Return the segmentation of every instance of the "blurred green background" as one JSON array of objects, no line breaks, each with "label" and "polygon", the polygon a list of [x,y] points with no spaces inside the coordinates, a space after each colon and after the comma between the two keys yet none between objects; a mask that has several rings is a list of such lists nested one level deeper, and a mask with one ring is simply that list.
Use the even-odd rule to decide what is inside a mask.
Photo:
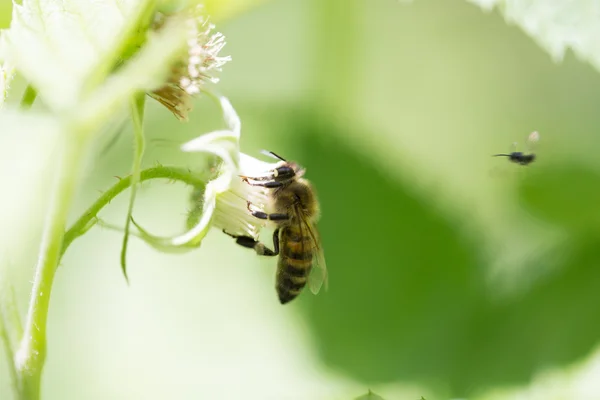
[{"label": "blurred green background", "polygon": [[[43,381],[44,399],[353,399],[370,388],[388,400],[445,399],[600,399],[600,385],[594,372],[600,368],[600,315],[595,311],[600,297],[600,146],[600,75],[570,55],[558,65],[517,27],[507,25],[497,12],[489,14],[460,0],[424,0],[406,4],[390,0],[271,0],[231,17],[218,25],[229,41],[223,52],[234,57],[224,68],[217,90],[229,97],[242,119],[242,151],[259,157],[259,149],[270,149],[304,165],[319,194],[323,216],[319,225],[330,274],[330,291],[313,297],[308,291],[287,307],[279,305],[273,286],[276,263],[238,247],[217,231],[211,232],[199,250],[183,255],[162,254],[133,239],[129,255],[129,288],[119,270],[120,234],[97,227],[71,246],[57,273],[49,317],[49,353]],[[180,124],[169,112],[150,100],[146,124],[151,141],[144,162],[195,166],[196,158],[178,153],[177,144],[215,128],[220,123],[215,106],[200,98],[188,124]],[[155,182],[144,185],[134,211],[137,220],[161,236],[182,231],[189,188]],[[73,219],[120,175],[127,175],[131,162],[131,132],[129,127],[112,150],[92,166],[73,213]],[[38,155],[44,153],[44,144],[24,137],[27,155],[4,145],[1,172],[8,188],[16,181],[14,170],[31,172],[31,194],[43,204],[44,170]],[[24,315],[37,248],[39,218],[32,221],[30,239],[11,252],[9,277],[15,281],[20,307]],[[508,151],[514,141],[522,148],[529,132],[539,130],[538,160],[526,169],[490,155]],[[128,198],[122,195],[101,215],[111,222],[123,224]],[[9,378],[5,362],[0,363],[0,399],[9,396]],[[0,24],[8,27],[10,4],[0,0]]]}]

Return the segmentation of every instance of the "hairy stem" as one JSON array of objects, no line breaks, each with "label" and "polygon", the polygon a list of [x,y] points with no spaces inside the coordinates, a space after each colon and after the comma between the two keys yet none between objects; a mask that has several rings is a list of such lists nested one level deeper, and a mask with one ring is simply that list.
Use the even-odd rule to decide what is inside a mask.
[{"label": "hairy stem", "polygon": [[[117,196],[132,185],[132,177],[131,175],[121,179],[109,189],[88,208],[83,214],[67,231],[64,236],[63,244],[61,255],[65,253],[70,244],[78,237],[85,233],[95,222],[97,214]],[[202,187],[206,184],[208,177],[203,177],[184,168],[163,166],[157,166],[140,171],[139,181],[141,182],[153,179],[167,179],[182,182],[197,188]]]},{"label": "hairy stem", "polygon": [[79,169],[85,154],[87,140],[81,135],[65,135],[61,160],[55,179],[53,190],[51,195],[34,277],[32,292],[24,330],[24,334],[15,355],[15,364],[19,380],[19,391],[22,399],[39,400],[41,376],[46,354],[46,327],[49,302],[55,271],[59,261],[63,244],[64,230],[70,207],[75,193]]},{"label": "hairy stem", "polygon": [[[19,399],[36,400],[40,399],[40,384],[46,353],[46,328],[49,300],[55,272],[61,257],[72,242],[92,227],[98,212],[120,193],[131,186],[133,181],[131,176],[122,179],[105,193],[65,232],[64,227],[75,190],[79,169],[85,149],[84,143],[71,141],[66,146],[66,150],[58,173],[45,227],[33,284],[32,293],[23,336],[15,355],[14,360]],[[160,178],[184,182],[195,187],[205,186],[207,179],[184,168],[158,166],[140,171],[139,182]],[[7,335],[2,329],[2,338]]]}]

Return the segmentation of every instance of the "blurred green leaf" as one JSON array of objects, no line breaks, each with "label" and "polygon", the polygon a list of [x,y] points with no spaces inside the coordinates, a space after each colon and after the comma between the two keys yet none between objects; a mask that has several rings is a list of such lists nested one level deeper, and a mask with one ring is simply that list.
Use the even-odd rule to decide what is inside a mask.
[{"label": "blurred green leaf", "polygon": [[538,0],[523,1],[501,0],[466,0],[479,6],[488,12],[495,7],[499,9],[508,23],[515,24],[521,28],[557,61],[561,61],[569,48],[580,58],[588,62],[600,71],[600,45],[597,39],[600,35],[600,20],[597,16],[599,8],[598,2],[594,0],[558,1]]},{"label": "blurred green leaf", "polygon": [[204,2],[208,15],[210,15],[212,21],[221,21],[232,18],[252,8],[271,0],[205,0]]},{"label": "blurred green leaf", "polygon": [[78,104],[89,88],[90,79],[99,72],[105,72],[115,62],[123,45],[129,41],[132,32],[146,13],[151,0],[127,0],[123,1],[103,0],[91,2],[84,0],[78,0],[66,2],[55,0],[40,1],[36,0],[24,0],[22,4],[14,4],[10,29],[3,32],[7,58],[25,78],[33,84],[46,104],[53,109],[66,110]]},{"label": "blurred green leaf", "polygon": [[568,164],[566,165],[554,165],[542,169],[532,170],[520,183],[518,187],[520,200],[529,213],[573,231],[581,231],[591,229],[600,230],[600,175],[588,168],[581,165]]},{"label": "blurred green leaf", "polygon": [[[453,380],[452,371],[462,370],[464,365],[457,364],[457,350],[471,315],[484,295],[483,272],[477,261],[478,246],[461,238],[460,223],[452,223],[434,208],[429,200],[416,197],[411,189],[383,175],[366,159],[346,148],[343,143],[317,140],[337,128],[313,116],[305,116],[287,124],[308,134],[303,162],[307,169],[306,177],[314,182],[322,207],[322,217],[319,225],[331,278],[331,289],[323,295],[305,298],[320,352],[326,364],[335,366],[361,382],[378,383],[430,378]],[[320,121],[312,127],[301,121]]]},{"label": "blurred green leaf", "polygon": [[346,148],[342,142],[325,140],[326,134],[337,128],[328,123],[311,116],[296,116],[287,124],[298,130],[289,135],[305,134],[303,165],[307,167],[307,178],[314,182],[321,203],[323,215],[319,224],[332,283],[330,291],[322,295],[304,297],[302,301],[322,359],[328,366],[342,371],[361,382],[375,383],[408,382],[440,382],[442,391],[449,397],[466,397],[490,387],[527,382],[535,372],[546,367],[566,365],[586,355],[600,337],[600,318],[589,305],[600,300],[597,289],[600,285],[600,244],[592,237],[567,243],[549,253],[531,254],[527,265],[537,265],[551,258],[559,264],[553,273],[533,281],[526,295],[491,300],[489,293],[495,283],[485,277],[483,267],[487,261],[480,239],[485,235],[464,237],[461,229],[469,215],[458,215],[451,219],[439,212],[430,198],[418,197],[406,182],[388,179],[366,159]]},{"label": "blurred green leaf", "polygon": [[2,29],[8,27],[10,23],[10,19],[12,7],[12,1],[3,0],[1,1],[0,2],[0,29]]},{"label": "blurred green leaf", "polygon": [[354,400],[384,400],[382,397],[374,393],[370,390],[369,390],[367,394],[358,397]]}]

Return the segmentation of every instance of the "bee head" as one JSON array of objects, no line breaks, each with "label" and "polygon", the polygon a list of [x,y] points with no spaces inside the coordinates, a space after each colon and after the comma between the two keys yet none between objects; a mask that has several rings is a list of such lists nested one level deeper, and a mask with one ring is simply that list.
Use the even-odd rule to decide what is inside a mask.
[{"label": "bee head", "polygon": [[274,180],[280,182],[287,182],[300,177],[304,175],[305,169],[296,163],[294,162],[283,161],[278,163],[276,168],[273,171],[274,176]]},{"label": "bee head", "polygon": [[262,153],[269,156],[280,160],[281,161],[274,170],[275,176],[275,181],[288,181],[298,177],[302,177],[305,172],[305,168],[304,168],[295,162],[287,160],[273,152],[264,150],[263,149]]},{"label": "bee head", "polygon": [[295,177],[301,177],[303,176],[305,172],[305,168],[295,162],[286,162],[287,167],[292,169],[294,172]]}]

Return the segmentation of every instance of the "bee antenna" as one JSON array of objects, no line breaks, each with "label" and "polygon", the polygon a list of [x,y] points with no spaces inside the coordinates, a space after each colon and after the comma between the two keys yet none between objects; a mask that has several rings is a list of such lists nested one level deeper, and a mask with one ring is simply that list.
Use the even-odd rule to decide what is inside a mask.
[{"label": "bee antenna", "polygon": [[287,162],[284,158],[271,151],[263,150],[261,150],[261,153],[268,156],[279,159],[279,160]]},{"label": "bee antenna", "polygon": [[500,156],[504,156],[509,157],[512,155],[508,154],[494,154],[496,155],[491,155],[495,157]]}]

